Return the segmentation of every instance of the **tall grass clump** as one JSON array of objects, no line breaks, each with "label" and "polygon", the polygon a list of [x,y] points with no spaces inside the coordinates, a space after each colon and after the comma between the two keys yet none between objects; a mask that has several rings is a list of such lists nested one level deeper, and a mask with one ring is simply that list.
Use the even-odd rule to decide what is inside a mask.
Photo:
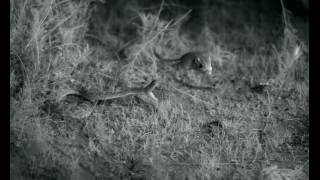
[{"label": "tall grass clump", "polygon": [[[19,1],[11,0],[10,6],[10,90],[17,89],[14,93],[10,93],[10,176],[14,179],[18,179],[26,177],[41,178],[50,178],[54,177],[59,179],[67,177],[72,170],[72,164],[76,161],[76,157],[72,149],[65,150],[57,148],[55,141],[59,141],[59,138],[66,137],[65,141],[75,135],[68,134],[66,122],[59,113],[59,108],[56,103],[57,93],[59,89],[63,87],[64,83],[70,79],[70,72],[80,63],[86,60],[86,47],[83,41],[83,36],[86,31],[86,25],[89,2],[80,3],[65,1]],[[65,156],[71,158],[70,161],[66,161]]]}]

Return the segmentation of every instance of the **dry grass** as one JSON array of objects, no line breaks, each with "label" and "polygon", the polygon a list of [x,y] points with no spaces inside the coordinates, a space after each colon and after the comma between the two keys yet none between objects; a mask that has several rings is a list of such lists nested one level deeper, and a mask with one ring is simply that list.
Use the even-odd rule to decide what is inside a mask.
[{"label": "dry grass", "polygon": [[[281,14],[271,20],[266,17],[257,27],[257,19],[248,20],[241,6],[235,7],[235,4],[207,4],[204,12],[206,16],[204,26],[196,37],[187,35],[193,30],[184,24],[193,13],[176,4],[163,3],[158,7],[149,9],[133,1],[118,1],[110,11],[104,12],[103,2],[85,1],[26,0],[24,1],[10,0],[10,175],[12,179],[255,179],[262,177],[261,173],[280,172],[272,167],[268,170],[268,165],[276,165],[281,169],[299,169],[308,175],[309,145],[309,66],[307,39],[298,38],[298,33],[305,29],[295,29],[292,22],[286,19],[285,23],[281,24]],[[214,76],[209,78],[210,82],[219,82],[214,90],[210,91],[189,89],[170,81],[171,69],[161,69],[152,52],[152,48],[158,48],[166,57],[177,56],[189,50],[201,50],[208,51],[212,60]],[[82,91],[93,93],[116,92],[131,87],[139,87],[147,84],[154,79],[158,79],[162,82],[153,90],[160,102],[155,108],[141,98],[128,97],[92,104],[78,100],[60,101],[61,94],[71,90]],[[192,76],[195,82],[202,81],[202,76]],[[122,15],[119,7],[125,8],[127,13]],[[168,20],[166,12],[170,13],[175,12]]]}]

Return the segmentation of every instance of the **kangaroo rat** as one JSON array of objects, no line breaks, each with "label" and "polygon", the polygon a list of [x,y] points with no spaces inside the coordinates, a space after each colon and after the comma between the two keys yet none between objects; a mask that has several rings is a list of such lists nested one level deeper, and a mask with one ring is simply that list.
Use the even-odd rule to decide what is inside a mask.
[{"label": "kangaroo rat", "polygon": [[204,54],[206,53],[198,52],[190,52],[183,54],[180,58],[174,59],[165,59],[161,57],[154,49],[154,50],[153,50],[156,57],[163,62],[167,63],[171,63],[173,67],[177,68],[179,70],[183,69],[184,70],[188,70],[192,69],[211,75],[212,73],[212,69],[211,62],[209,57]]}]

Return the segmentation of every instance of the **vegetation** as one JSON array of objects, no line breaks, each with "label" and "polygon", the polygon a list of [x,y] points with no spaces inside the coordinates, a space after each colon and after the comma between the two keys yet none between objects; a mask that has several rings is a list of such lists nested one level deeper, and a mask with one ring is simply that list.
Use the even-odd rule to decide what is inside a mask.
[{"label": "vegetation", "polygon": [[[256,4],[249,4],[245,1],[207,1],[191,7],[178,1],[164,1],[160,2],[115,0],[106,1],[50,0],[10,0],[10,178],[15,179],[256,179],[263,173],[276,172],[274,166],[284,169],[290,169],[299,176],[309,175],[309,91],[308,20],[291,15],[284,7],[279,11],[264,11]],[[208,84],[213,88],[208,90],[193,89],[171,81],[172,70],[161,68],[153,52],[154,47],[165,57],[175,57],[192,50],[208,51],[212,60],[213,74],[205,82],[203,76],[191,73],[189,77],[199,85]],[[155,79],[160,81],[153,93],[159,100],[158,104],[152,105],[143,98],[132,96],[91,104],[77,98],[62,100],[63,94],[71,90],[83,91],[93,93],[119,92],[128,88],[145,86]],[[271,170],[265,169],[272,166]]]}]

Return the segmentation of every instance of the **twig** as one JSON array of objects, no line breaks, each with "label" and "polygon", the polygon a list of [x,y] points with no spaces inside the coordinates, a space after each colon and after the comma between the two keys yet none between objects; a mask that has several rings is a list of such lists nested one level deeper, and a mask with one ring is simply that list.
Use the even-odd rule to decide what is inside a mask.
[{"label": "twig", "polygon": [[213,87],[207,86],[198,86],[190,84],[187,83],[182,81],[183,80],[178,80],[175,76],[173,79],[177,82],[181,84],[186,87],[193,89],[204,90],[217,90]]},{"label": "twig", "polygon": [[145,42],[142,46],[138,51],[139,52],[136,52],[134,57],[133,60],[126,65],[122,68],[123,71],[121,72],[125,72],[125,69],[129,67],[133,64],[134,64],[138,56],[145,47],[149,44],[160,34],[166,30],[173,20],[170,20],[165,27],[163,27],[160,31],[156,33],[156,35],[149,40],[150,41]]},{"label": "twig", "polygon": [[169,86],[172,87],[172,88],[180,93],[190,97],[205,104],[215,107],[217,105],[215,105],[211,103],[200,99],[190,94],[179,89],[174,87],[171,85]]},{"label": "twig", "polygon": [[171,25],[174,26],[181,22],[188,14],[191,14],[189,13],[193,10],[191,8],[190,10],[180,17],[176,22]]}]

